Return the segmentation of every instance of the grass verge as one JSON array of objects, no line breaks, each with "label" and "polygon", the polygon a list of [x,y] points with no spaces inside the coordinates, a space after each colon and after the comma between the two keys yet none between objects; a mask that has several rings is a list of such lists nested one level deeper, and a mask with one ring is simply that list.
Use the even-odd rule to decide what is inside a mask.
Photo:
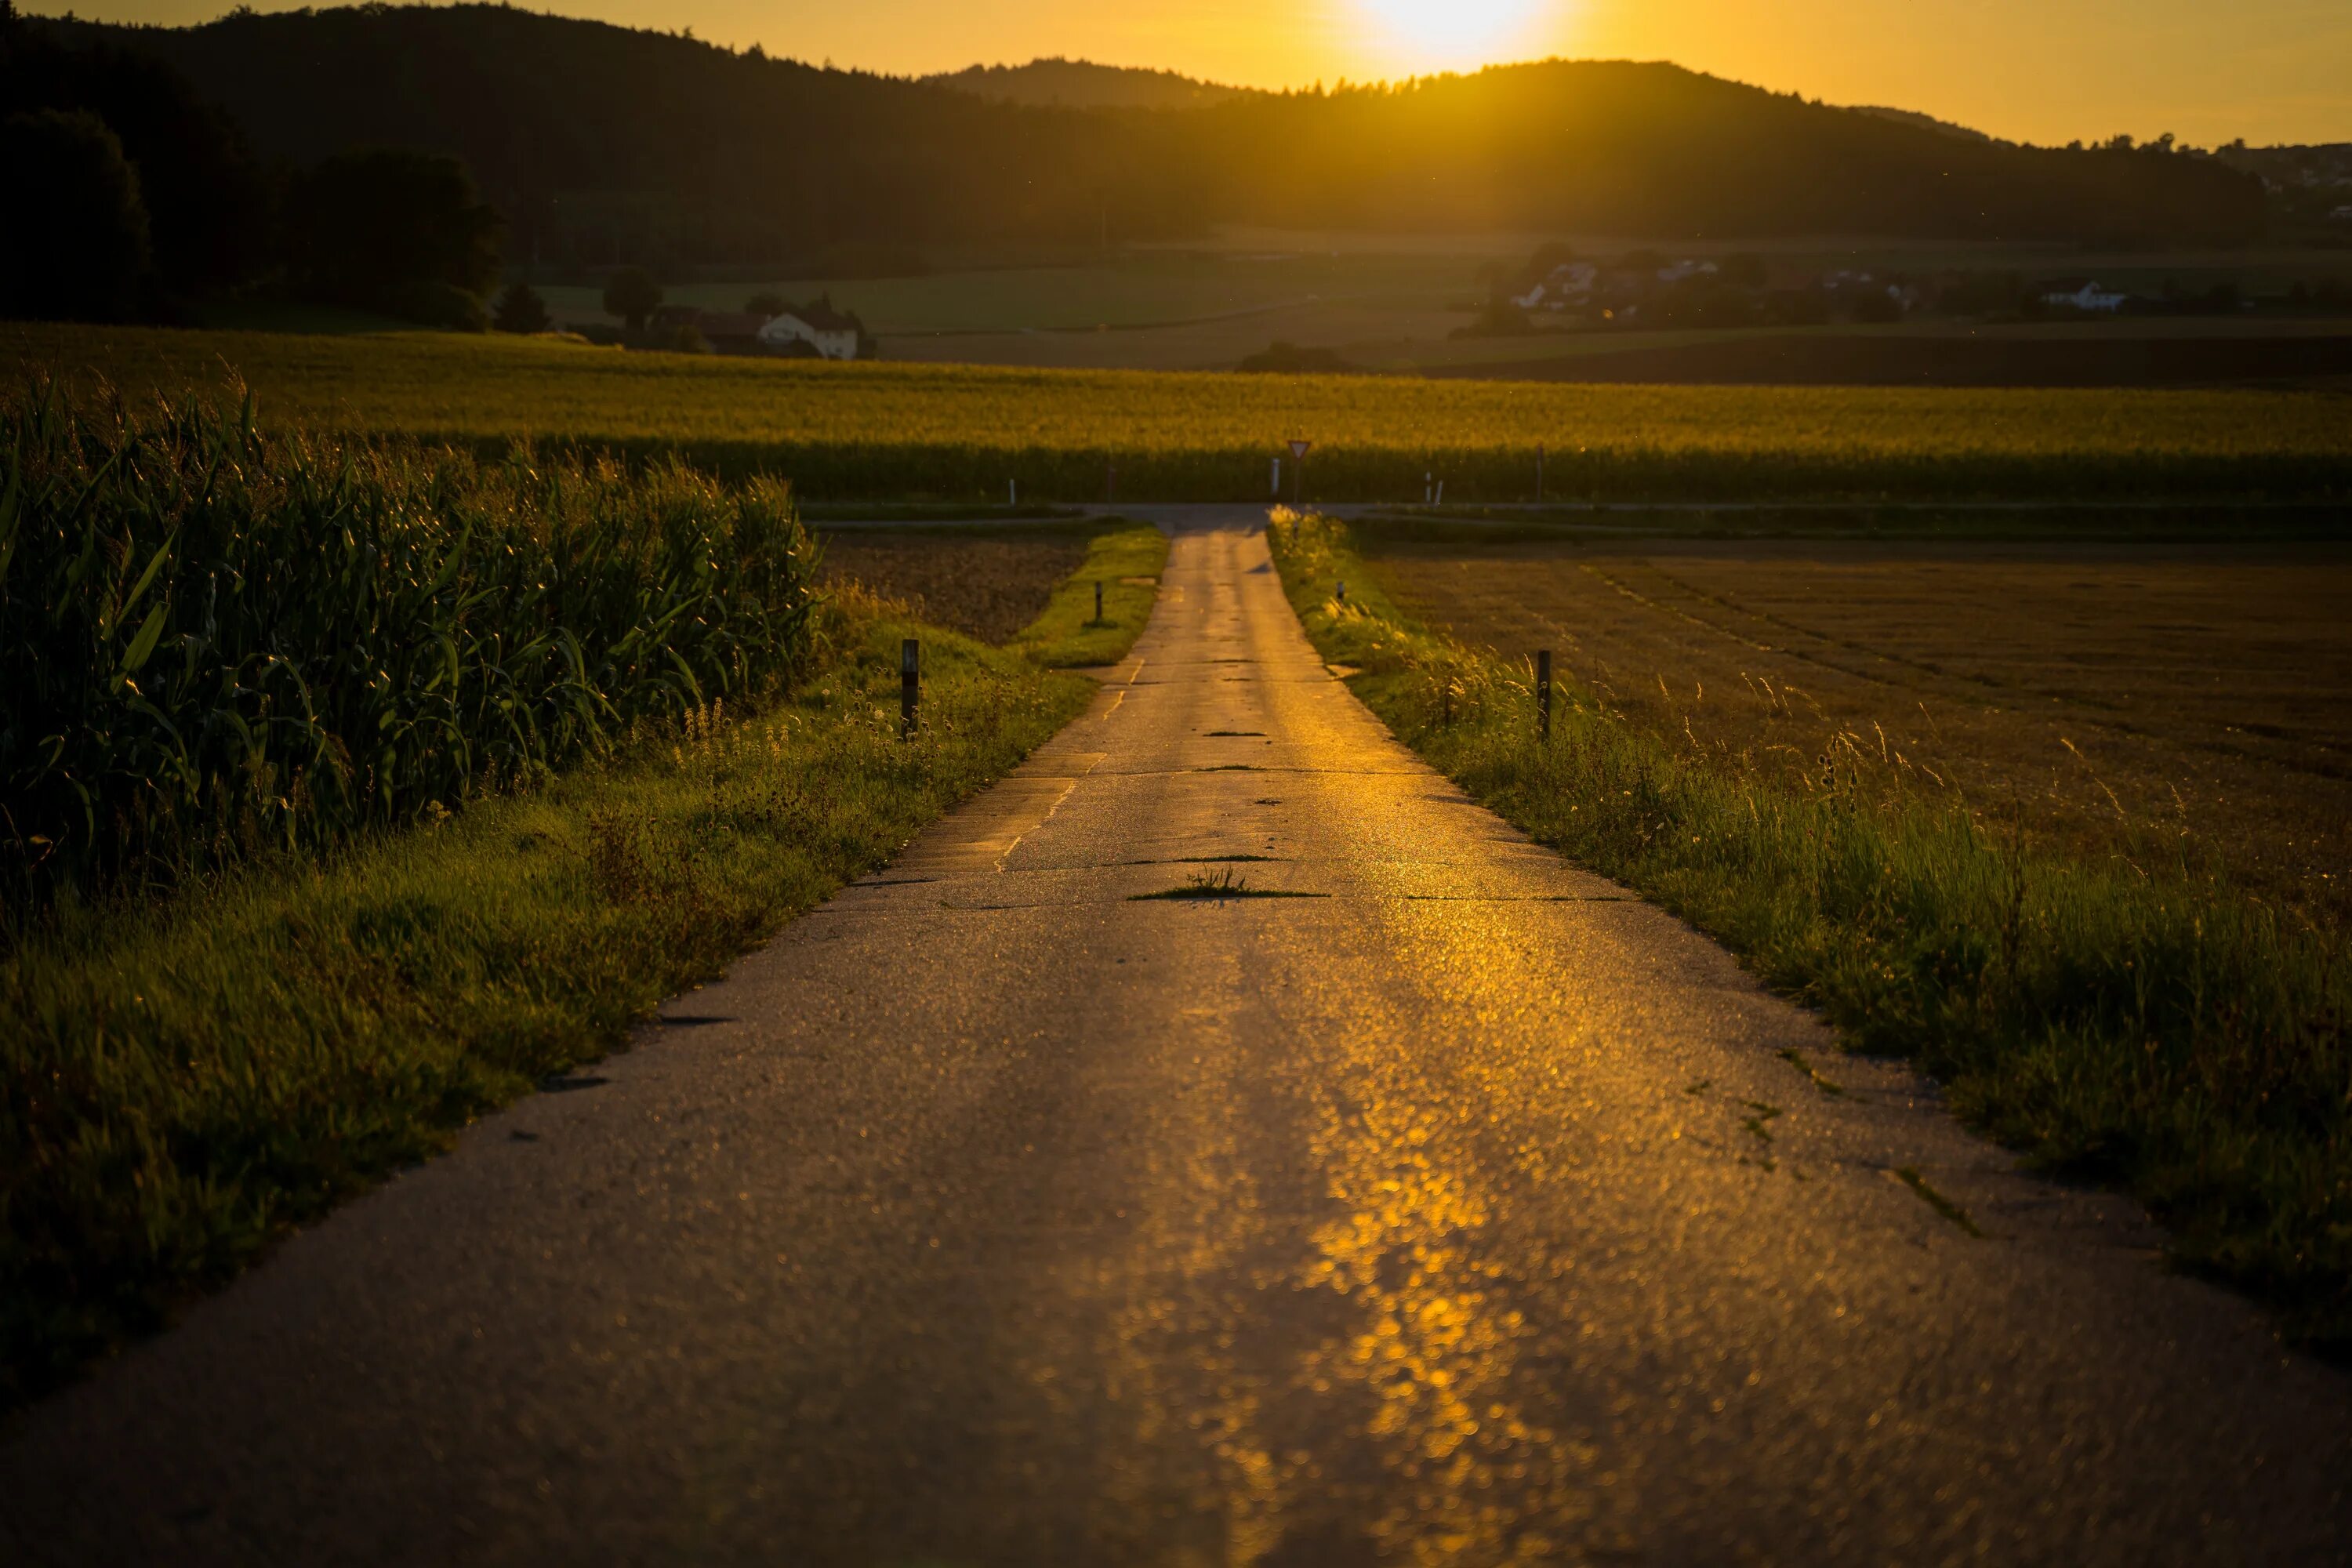
[{"label": "grass verge", "polygon": [[[1058,585],[1045,610],[1008,645],[1045,668],[1070,668],[1114,664],[1124,658],[1148,622],[1169,553],[1169,541],[1155,528],[1142,523],[1108,527],[1090,540],[1086,562]],[[1102,586],[1102,615],[1096,618],[1095,588]]]},{"label": "grass verge", "polygon": [[[365,837],[319,857],[253,864],[149,905],[63,911],[0,958],[0,1407],[38,1394],[110,1345],[160,1325],[176,1302],[236,1273],[278,1237],[391,1171],[435,1152],[463,1124],[620,1043],[631,1022],[901,847],[916,829],[1007,770],[1086,705],[1090,683],[897,616],[852,593],[832,607],[821,673],[747,719],[708,709],[527,795],[490,796],[429,827]],[[898,638],[919,633],[926,648],[922,726],[912,742],[897,736]],[[1076,645],[1055,620],[1034,639],[1047,653]]]},{"label": "grass verge", "polygon": [[1467,790],[1543,842],[1630,886],[1725,942],[1772,987],[1817,1006],[1853,1048],[1912,1058],[1945,1082],[1960,1113],[2048,1167],[2119,1184],[2171,1226],[2176,1262],[2237,1283],[2273,1305],[2290,1334],[2339,1355],[2352,1349],[2352,980],[2339,932],[2302,925],[2194,866],[2095,865],[2028,847],[2020,822],[2005,834],[1944,801],[1874,790],[1832,758],[1803,787],[1735,767],[1702,747],[1638,730],[1570,686],[1545,742],[1538,740],[1531,671],[1427,631],[1388,601],[1339,523],[1278,513],[1270,532],[1286,588],[1309,636],[1328,660],[1357,668],[1349,684],[1398,734]]}]

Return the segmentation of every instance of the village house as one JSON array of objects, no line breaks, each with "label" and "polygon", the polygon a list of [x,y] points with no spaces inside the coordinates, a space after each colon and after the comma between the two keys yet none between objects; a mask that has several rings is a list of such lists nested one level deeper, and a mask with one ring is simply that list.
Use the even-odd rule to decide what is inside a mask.
[{"label": "village house", "polygon": [[2121,292],[2103,290],[2096,279],[2065,279],[2042,284],[2040,296],[2043,305],[2095,313],[2114,313],[2121,310],[2130,297]]},{"label": "village house", "polygon": [[723,353],[751,353],[763,352],[759,334],[769,318],[758,313],[701,311],[694,323],[715,350]]},{"label": "village house", "polygon": [[1590,262],[1571,262],[1557,267],[1526,294],[1515,297],[1513,303],[1522,310],[1542,308],[1557,310],[1588,302],[1599,278],[1599,268]]},{"label": "village house", "polygon": [[823,304],[795,308],[769,319],[758,331],[757,341],[771,352],[793,353],[794,344],[803,344],[822,357],[834,360],[853,360],[858,356],[861,334],[857,321]]}]

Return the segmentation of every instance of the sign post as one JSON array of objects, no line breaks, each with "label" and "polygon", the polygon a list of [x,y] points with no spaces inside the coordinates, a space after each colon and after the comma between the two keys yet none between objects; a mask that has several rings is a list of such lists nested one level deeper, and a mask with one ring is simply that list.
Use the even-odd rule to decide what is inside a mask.
[{"label": "sign post", "polygon": [[916,731],[919,682],[919,644],[916,638],[902,639],[901,660],[901,737],[911,737]]},{"label": "sign post", "polygon": [[1304,460],[1313,443],[1304,438],[1292,438],[1287,444],[1293,461],[1294,510],[1302,505]]}]

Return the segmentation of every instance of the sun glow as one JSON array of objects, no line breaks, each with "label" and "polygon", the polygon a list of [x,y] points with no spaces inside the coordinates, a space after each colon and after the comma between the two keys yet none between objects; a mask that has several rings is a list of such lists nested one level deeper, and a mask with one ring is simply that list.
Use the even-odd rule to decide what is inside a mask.
[{"label": "sun glow", "polygon": [[1414,70],[1461,68],[1506,58],[1531,45],[1549,14],[1557,9],[1557,0],[1356,0],[1357,5],[1377,32],[1379,46],[1400,64]]}]

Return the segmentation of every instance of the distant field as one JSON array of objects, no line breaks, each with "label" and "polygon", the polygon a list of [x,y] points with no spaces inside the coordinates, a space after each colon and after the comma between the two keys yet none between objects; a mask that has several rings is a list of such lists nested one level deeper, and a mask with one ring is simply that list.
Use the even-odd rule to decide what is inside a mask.
[{"label": "distant field", "polygon": [[1547,343],[1555,358],[1527,353],[1508,360],[1426,365],[1426,374],[1638,384],[1900,385],[2017,387],[2142,387],[2336,378],[2352,387],[2352,318],[2257,323],[2224,319],[2183,321],[2104,323],[2093,330],[2005,328],[1964,333],[1951,331],[1807,329],[1749,332],[1561,335]]},{"label": "distant field", "polygon": [[[1175,252],[1148,253],[1089,266],[971,269],[907,278],[860,280],[780,279],[772,287],[795,300],[827,293],[840,307],[857,310],[871,330],[886,335],[1134,327],[1264,310],[1311,300],[1355,300],[1409,309],[1440,307],[1451,298],[1471,298],[1477,285],[1477,261],[1459,256],[1370,256],[1285,251],[1249,257]],[[688,283],[667,288],[671,301],[715,310],[739,310],[756,286]],[[607,321],[597,288],[545,287],[541,289],[559,319]]]},{"label": "distant field", "polygon": [[16,376],[49,370],[87,390],[100,376],[131,395],[247,378],[265,423],[425,437],[494,447],[551,438],[639,455],[677,450],[723,473],[781,472],[817,500],[892,497],[1003,498],[1017,481],[1023,500],[1102,498],[1114,463],[1121,499],[1250,500],[1268,494],[1269,461],[1292,435],[1314,440],[1306,494],[1322,500],[1417,499],[1424,472],[1447,479],[1449,500],[1517,500],[1533,494],[1538,447],[1547,448],[1547,490],[1557,498],[1667,499],[1869,496],[2081,498],[2352,494],[2352,429],[2340,397],[2263,391],[2116,391],[1624,386],[1352,377],[1249,377],[881,364],[837,365],[623,353],[519,340],[417,333],[329,337],[15,324],[0,328],[0,358]]},{"label": "distant field", "polygon": [[1759,763],[1767,774],[1820,773],[1822,758],[1856,746],[1872,768],[1928,795],[1957,792],[1989,812],[2022,803],[2037,836],[2074,852],[2218,856],[2234,879],[2337,921],[2352,912],[2352,546],[1805,542],[1673,540],[1463,544],[1409,527],[1362,527],[1357,533],[1394,598],[1432,625],[1516,658],[1553,647],[1561,669],[1646,728]]},{"label": "distant field", "polygon": [[[1657,355],[1656,351],[1769,337],[1785,344],[1783,379],[1824,383],[1854,377],[1852,353],[1814,343],[2020,336],[2048,342],[2203,336],[2352,336],[2352,318],[2247,316],[1991,326],[1927,318],[1887,328],[1823,327],[1705,332],[1566,331],[1523,338],[1454,339],[1494,266],[1517,267],[1543,241],[1564,238],[1581,255],[1610,258],[1641,247],[1699,257],[1754,250],[1788,271],[1868,270],[1918,278],[1967,270],[2030,277],[2094,274],[2111,286],[2154,294],[2168,284],[2196,291],[2228,279],[2252,293],[2283,293],[2291,283],[2352,279],[2352,253],[2286,249],[2200,252],[2085,251],[2061,246],[1912,244],[1878,239],[1724,242],[1667,247],[1622,237],[1496,234],[1394,235],[1237,230],[1182,246],[1128,248],[1103,258],[1062,258],[1056,265],[978,265],[975,258],[946,258],[927,276],[868,279],[779,279],[771,283],[672,281],[671,302],[733,311],[763,288],[798,300],[824,294],[861,315],[890,360],[1082,368],[1226,369],[1277,340],[1330,349],[1366,369],[1472,367],[1623,353],[1648,358],[1587,372],[1606,380],[1762,380],[1742,362],[1720,366],[1710,354]],[[561,321],[609,325],[598,286],[541,286]],[[1864,364],[1861,380],[1941,384],[1942,359],[1911,359],[1890,368],[1883,355]],[[2063,363],[2007,361],[2004,374],[2027,384],[2071,384]],[[2203,379],[2307,374],[2257,359]],[[2130,366],[2089,382],[2136,384]],[[1992,384],[2002,378],[1960,367],[1958,380]]]},{"label": "distant field", "polygon": [[1085,563],[1097,525],[1083,523],[1031,527],[944,528],[891,527],[839,530],[822,533],[821,581],[829,586],[851,580],[887,598],[907,604],[919,618],[1000,646],[1043,614],[1056,584]]}]

